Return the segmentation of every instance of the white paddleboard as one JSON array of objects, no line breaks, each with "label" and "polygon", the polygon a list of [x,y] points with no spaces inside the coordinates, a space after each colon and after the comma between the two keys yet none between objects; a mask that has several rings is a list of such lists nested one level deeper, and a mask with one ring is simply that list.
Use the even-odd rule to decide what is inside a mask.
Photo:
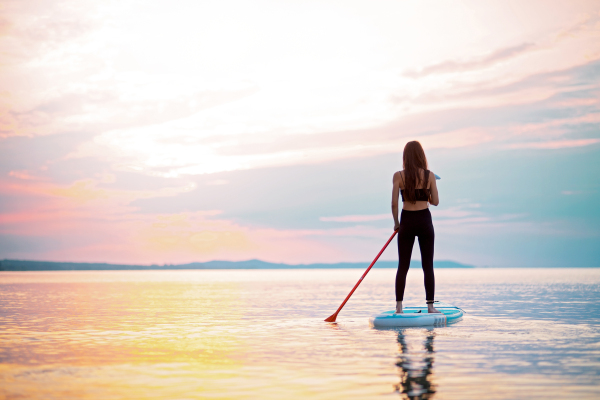
[{"label": "white paddleboard", "polygon": [[370,325],[377,328],[398,327],[413,327],[430,326],[434,327],[445,326],[452,323],[457,322],[461,319],[464,314],[463,310],[457,307],[441,302],[437,302],[433,305],[440,313],[431,314],[427,312],[427,306],[409,307],[405,307],[402,314],[396,314],[395,310],[387,311],[374,315],[369,319]]}]

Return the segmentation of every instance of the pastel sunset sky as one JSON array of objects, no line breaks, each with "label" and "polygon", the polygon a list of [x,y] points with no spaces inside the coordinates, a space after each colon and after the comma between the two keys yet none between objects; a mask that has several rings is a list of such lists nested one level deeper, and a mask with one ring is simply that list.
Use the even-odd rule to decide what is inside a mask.
[{"label": "pastel sunset sky", "polygon": [[[402,149],[408,140],[419,140],[424,146],[432,170],[439,175],[440,206],[431,208],[436,232],[436,258],[483,266],[600,266],[600,1],[451,1],[327,1],[260,1],[4,0],[0,7],[0,258],[63,261],[132,263],[177,263],[197,261],[258,259],[290,263],[371,261],[393,230],[390,208],[393,172],[401,169]],[[395,244],[382,257],[387,260],[397,259]]]}]

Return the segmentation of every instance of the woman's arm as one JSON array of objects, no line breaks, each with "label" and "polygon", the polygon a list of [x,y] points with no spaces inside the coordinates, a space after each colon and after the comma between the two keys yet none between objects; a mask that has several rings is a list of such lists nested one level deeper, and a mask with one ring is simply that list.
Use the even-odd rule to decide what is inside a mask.
[{"label": "woman's arm", "polygon": [[439,196],[436,181],[435,175],[434,173],[430,171],[429,177],[430,187],[430,193],[429,202],[431,205],[438,206],[439,204]]},{"label": "woman's arm", "polygon": [[400,178],[400,172],[396,172],[393,176],[392,204],[391,205],[394,222],[394,230],[398,230],[400,225],[398,214],[398,206]]}]

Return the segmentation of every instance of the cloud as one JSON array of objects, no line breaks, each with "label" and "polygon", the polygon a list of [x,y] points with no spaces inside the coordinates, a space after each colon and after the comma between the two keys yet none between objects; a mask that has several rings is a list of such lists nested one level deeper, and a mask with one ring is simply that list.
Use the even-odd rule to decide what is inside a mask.
[{"label": "cloud", "polygon": [[206,108],[237,100],[255,92],[257,88],[241,87],[231,90],[200,90],[190,93],[165,93],[164,86],[178,82],[160,82],[158,77],[154,82],[143,82],[144,90],[154,92],[146,98],[123,98],[123,91],[135,91],[132,84],[123,83],[117,84],[113,81],[107,81],[100,87],[89,86],[72,91],[62,88],[53,89],[50,98],[29,99],[32,104],[19,106],[15,104],[0,106],[0,139],[15,136],[36,136],[79,131],[101,133],[112,129],[147,126],[186,117]]},{"label": "cloud", "polygon": [[[327,244],[314,238],[316,232],[257,228],[240,225],[228,220],[217,217],[218,213],[212,211],[172,214],[131,214],[125,208],[105,207],[98,205],[83,204],[76,208],[71,207],[68,212],[55,212],[51,208],[31,210],[25,213],[0,214],[0,236],[9,235],[16,244],[10,248],[2,247],[3,257],[35,259],[125,263],[180,263],[218,259],[241,260],[259,258],[276,262],[310,262],[333,261],[346,254],[338,244],[333,243]],[[355,237],[359,233],[364,237],[370,233],[363,231],[353,233],[331,232],[324,234],[328,237],[343,235]]]},{"label": "cloud", "polygon": [[509,145],[508,144],[508,148],[519,149],[527,148],[540,149],[557,149],[577,147],[587,146],[595,144],[600,142],[600,138],[593,138],[591,139],[563,140],[553,141],[539,142],[517,143]]},{"label": "cloud", "polygon": [[577,191],[569,190],[564,190],[566,191],[561,191],[561,194],[566,195],[580,195],[587,194],[596,193],[596,191],[589,191],[575,190]]},{"label": "cloud", "polygon": [[194,214],[179,214],[160,216],[156,216],[156,221],[149,226],[143,227],[138,232],[140,245],[155,253],[165,253],[170,254],[178,252],[190,255],[196,254],[205,256],[223,250],[235,253],[250,250],[256,246],[248,236],[248,232],[226,221],[206,219],[207,213],[196,213]]},{"label": "cloud", "polygon": [[[275,98],[272,93],[261,92],[238,101],[201,111],[190,117],[166,123],[136,128],[109,131],[80,146],[70,157],[96,157],[118,169],[171,177],[300,164],[315,164],[339,159],[362,157],[399,151],[407,140],[420,139],[429,148],[452,148],[483,145],[506,147],[515,142],[536,142],[591,139],[587,137],[565,137],[585,125],[596,123],[600,103],[593,100],[600,87],[591,76],[598,76],[598,60],[571,69],[535,74],[515,82],[468,86],[455,93],[451,90],[421,95],[413,100],[417,111],[392,118],[394,107],[404,107],[399,103],[379,115],[380,123],[361,119],[359,98],[349,101],[346,107],[337,105],[330,110],[332,114],[326,117],[327,106],[313,116],[314,104],[301,111],[282,101],[278,108],[271,108]],[[375,99],[376,110],[385,110],[385,102]],[[351,115],[345,122],[343,115]],[[269,115],[275,109],[275,115]]]},{"label": "cloud", "polygon": [[319,220],[325,222],[366,222],[384,220],[388,220],[391,218],[390,214],[378,214],[376,215],[351,215],[332,217],[320,217]]},{"label": "cloud", "polygon": [[41,178],[39,178],[30,174],[29,172],[25,170],[20,170],[22,171],[10,171],[8,175],[19,179],[28,180],[37,180]]},{"label": "cloud", "polygon": [[532,43],[521,43],[523,44],[499,49],[485,56],[470,60],[461,62],[457,61],[446,61],[425,67],[418,71],[407,71],[402,74],[410,78],[419,78],[434,74],[443,74],[470,71],[489,67],[503,61],[511,59],[531,50],[536,46]]},{"label": "cloud", "polygon": [[557,33],[556,38],[557,41],[575,37],[584,33],[597,29],[598,25],[600,21],[600,12],[596,12],[584,16],[584,17],[577,22],[567,27],[562,29]]},{"label": "cloud", "polygon": [[77,181],[68,187],[50,187],[43,190],[47,193],[52,195],[74,199],[74,200],[84,202],[97,199],[112,199],[127,202],[142,198],[168,197],[172,197],[195,189],[196,185],[193,183],[189,183],[184,186],[178,187],[166,187],[155,190],[124,190],[106,189],[98,188],[97,185],[105,180],[101,178],[100,180],[89,179]]},{"label": "cloud", "polygon": [[229,181],[227,180],[222,179],[219,179],[215,180],[211,180],[206,182],[206,185],[214,186],[225,185],[229,184]]},{"label": "cloud", "polygon": [[[14,214],[6,214],[6,218],[24,217],[29,220],[29,215],[36,215],[35,208],[31,208],[30,202],[45,210],[46,206],[57,208],[69,213],[73,210],[89,204],[91,208],[101,205],[109,209],[114,208],[132,211],[128,204],[138,199],[146,199],[166,197],[172,197],[192,191],[196,188],[196,184],[192,182],[184,182],[179,186],[171,186],[141,190],[133,188],[124,189],[111,187],[114,182],[114,177],[110,174],[100,174],[98,177],[78,180],[68,185],[58,185],[46,179],[25,179],[21,176],[10,176],[4,179],[0,179],[0,196],[4,197],[3,210],[20,210]],[[24,207],[20,207],[20,203],[24,203]]]}]

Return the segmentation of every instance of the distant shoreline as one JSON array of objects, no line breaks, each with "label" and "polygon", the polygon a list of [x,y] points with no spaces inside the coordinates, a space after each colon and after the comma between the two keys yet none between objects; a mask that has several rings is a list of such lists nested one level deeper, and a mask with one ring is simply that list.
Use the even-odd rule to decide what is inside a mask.
[{"label": "distant shoreline", "polygon": [[[0,271],[66,271],[73,270],[77,271],[96,270],[188,270],[229,269],[332,269],[355,268],[367,268],[371,262],[343,263],[327,263],[295,264],[271,263],[259,260],[235,261],[212,261],[201,263],[150,265],[139,265],[95,263],[53,262],[49,261],[5,260],[0,261]],[[476,268],[474,266],[451,261],[434,261],[434,268]],[[378,261],[373,268],[397,268],[397,261]],[[411,267],[421,267],[420,261],[414,259],[411,263]]]}]

